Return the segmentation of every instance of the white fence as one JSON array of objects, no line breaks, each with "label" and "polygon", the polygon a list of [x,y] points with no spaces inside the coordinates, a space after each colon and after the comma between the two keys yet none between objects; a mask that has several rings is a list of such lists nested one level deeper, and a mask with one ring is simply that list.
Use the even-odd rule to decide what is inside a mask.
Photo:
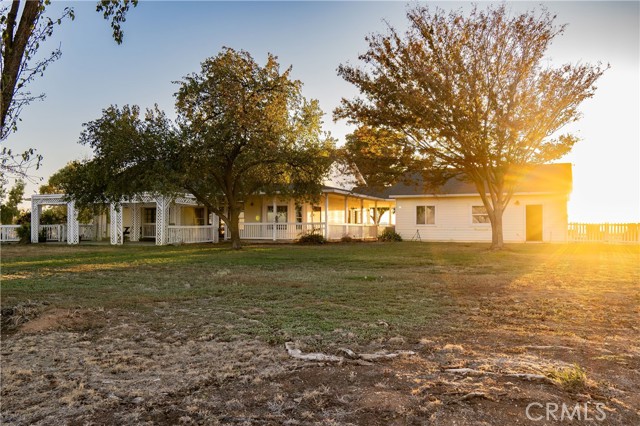
[{"label": "white fence", "polygon": [[17,231],[21,225],[0,225],[0,242],[16,242],[20,241]]},{"label": "white fence", "polygon": [[46,237],[46,241],[49,242],[53,241],[60,242],[66,241],[67,236],[66,225],[60,224],[53,225],[39,225],[39,233],[45,232]]},{"label": "white fence", "polygon": [[568,240],[571,242],[594,242],[617,243],[640,243],[640,224],[636,223],[615,224],[609,223],[596,224],[590,223],[569,223],[568,228]]},{"label": "white fence", "polygon": [[330,224],[329,227],[328,240],[338,240],[344,238],[349,238],[359,240],[368,240],[377,239],[378,235],[378,226],[374,225],[358,224]]},{"label": "white fence", "polygon": [[143,224],[142,227],[142,231],[141,238],[155,238],[156,236],[156,225],[155,223],[153,224]]},{"label": "white fence", "polygon": [[[240,223],[239,226],[240,239],[258,240],[262,239],[267,240],[294,240],[299,239],[302,235],[314,232],[322,235],[324,231],[324,223],[312,223],[289,222],[285,223]],[[231,238],[225,226],[225,238]]]},{"label": "white fence", "polygon": [[[248,240],[296,240],[306,234],[314,233],[325,236],[325,222],[288,222],[286,223],[240,223],[239,228],[240,238]],[[345,237],[361,240],[373,239],[377,239],[378,233],[378,226],[374,225],[358,224],[329,224],[327,236],[329,240],[339,240]],[[227,228],[225,226],[225,238],[229,239],[230,236]]]},{"label": "white fence", "polygon": [[218,232],[217,227],[211,226],[168,226],[168,244],[215,242],[218,242]]}]

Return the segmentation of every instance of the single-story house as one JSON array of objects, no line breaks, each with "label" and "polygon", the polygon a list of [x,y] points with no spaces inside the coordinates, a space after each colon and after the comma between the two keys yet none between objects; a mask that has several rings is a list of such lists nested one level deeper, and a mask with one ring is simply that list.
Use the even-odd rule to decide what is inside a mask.
[{"label": "single-story house", "polygon": [[[256,195],[244,200],[240,221],[240,238],[247,240],[294,240],[307,233],[315,232],[332,241],[346,237],[357,239],[376,239],[380,230],[391,225],[406,240],[434,241],[491,242],[491,225],[486,211],[474,185],[459,179],[451,179],[436,189],[417,182],[412,184],[400,183],[381,192],[373,192],[355,184],[335,181],[326,183],[318,202],[314,204],[276,196]],[[63,194],[32,195],[32,242],[38,242],[39,233],[44,229],[50,234],[49,240],[66,241],[70,244],[76,244],[82,239],[96,239],[109,238],[112,244],[122,244],[126,241],[149,240],[159,244],[218,241],[219,218],[189,194],[171,198],[146,194],[110,206],[110,214],[95,217],[92,224],[79,224],[73,201],[67,201]],[[504,242],[526,242],[530,241],[567,242],[567,204],[572,185],[571,164],[549,164],[531,167],[518,185],[504,213],[503,220]],[[68,217],[66,225],[39,225],[39,217],[43,205],[67,205]],[[223,231],[224,236],[228,239],[228,232]]]},{"label": "single-story house", "polygon": [[[385,196],[395,201],[396,213],[396,221],[395,230],[406,240],[476,242],[491,242],[491,225],[485,208],[474,184],[458,179],[451,179],[438,188],[428,188],[419,182],[414,184],[399,183],[384,192]],[[504,212],[503,219],[503,233],[505,242],[566,242],[568,225],[567,204],[572,187],[572,164],[564,163],[531,166],[516,188],[514,194]]]}]

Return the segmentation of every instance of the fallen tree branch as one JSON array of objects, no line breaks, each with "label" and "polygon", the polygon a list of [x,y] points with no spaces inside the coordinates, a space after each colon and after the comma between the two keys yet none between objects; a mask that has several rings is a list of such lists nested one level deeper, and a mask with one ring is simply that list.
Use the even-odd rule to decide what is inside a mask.
[{"label": "fallen tree branch", "polygon": [[343,362],[345,359],[358,361],[359,365],[361,363],[393,359],[402,356],[416,355],[414,351],[399,351],[395,353],[377,353],[369,354],[365,353],[359,354],[347,348],[341,348],[340,351],[346,355],[344,357],[319,353],[311,353],[303,354],[301,350],[297,349],[293,346],[293,342],[286,342],[285,347],[289,355],[294,358],[306,361],[333,362]]}]

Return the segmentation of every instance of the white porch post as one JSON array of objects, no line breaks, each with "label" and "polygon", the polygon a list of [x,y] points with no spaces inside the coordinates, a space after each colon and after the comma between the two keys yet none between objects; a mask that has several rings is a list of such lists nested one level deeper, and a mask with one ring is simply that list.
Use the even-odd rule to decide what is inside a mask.
[{"label": "white porch post", "polygon": [[79,228],[78,213],[74,201],[67,202],[67,243],[71,245],[78,244],[79,242]]},{"label": "white porch post", "polygon": [[219,242],[219,236],[218,232],[219,226],[219,218],[216,214],[212,213],[211,212],[211,217],[213,237],[212,239],[214,244]]},{"label": "white porch post", "polygon": [[156,200],[156,245],[166,245],[168,240],[168,232],[169,210],[170,200],[163,196],[159,196]]},{"label": "white porch post", "polygon": [[31,203],[32,204],[31,209],[31,243],[38,243],[39,229],[40,216],[42,207],[38,201],[34,199],[36,197],[33,197]]},{"label": "white porch post", "polygon": [[324,234],[325,239],[328,239],[329,235],[329,227],[328,229],[329,223],[328,217],[329,209],[329,197],[328,199],[329,194],[325,192],[325,210],[324,208],[325,215],[324,219],[325,225],[325,230]]},{"label": "white porch post", "polygon": [[123,245],[123,219],[122,204],[118,203],[110,203],[110,241],[112,245]]},{"label": "white porch post", "polygon": [[276,226],[277,214],[277,210],[276,197],[273,197],[272,203],[273,207],[273,213],[272,240],[276,242]]},{"label": "white porch post", "polygon": [[139,242],[141,235],[141,208],[139,203],[134,203],[131,205],[132,217],[132,224],[130,234],[130,241]]}]

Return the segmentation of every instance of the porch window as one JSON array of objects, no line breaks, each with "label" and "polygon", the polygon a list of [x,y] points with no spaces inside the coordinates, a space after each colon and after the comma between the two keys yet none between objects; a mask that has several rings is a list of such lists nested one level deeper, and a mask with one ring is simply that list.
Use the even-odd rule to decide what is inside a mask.
[{"label": "porch window", "polygon": [[318,223],[322,221],[322,208],[319,206],[313,206],[312,209],[312,213],[311,222],[316,223]]},{"label": "porch window", "polygon": [[156,208],[145,208],[144,211],[144,222],[142,223],[149,224],[155,224],[156,222]]},{"label": "porch window", "polygon": [[288,221],[288,205],[282,205],[276,206],[276,211],[275,220],[274,219],[274,215],[273,206],[271,205],[267,207],[267,222],[271,223],[273,222],[280,223],[283,225],[278,225],[276,229],[282,229],[282,230],[286,229],[286,224]]},{"label": "porch window", "polygon": [[416,206],[416,225],[431,225],[435,224],[435,206]]},{"label": "porch window", "polygon": [[483,206],[472,206],[472,223],[475,224],[483,224],[490,223],[490,221],[489,216],[485,207]]},{"label": "porch window", "polygon": [[199,226],[203,226],[205,223],[205,208],[203,207],[196,207],[195,210],[195,225]]},{"label": "porch window", "polygon": [[[302,223],[303,221],[303,217],[302,206],[300,205],[296,205],[295,208],[295,222],[298,223]],[[296,229],[299,230],[303,229],[302,228],[302,225],[296,225]]]}]

